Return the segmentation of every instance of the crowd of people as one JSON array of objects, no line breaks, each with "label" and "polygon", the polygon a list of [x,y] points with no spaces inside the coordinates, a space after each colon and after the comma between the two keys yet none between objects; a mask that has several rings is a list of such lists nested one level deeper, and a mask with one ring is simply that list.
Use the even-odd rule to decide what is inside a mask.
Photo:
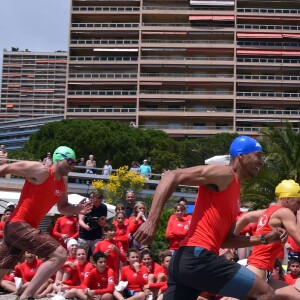
[{"label": "crowd of people", "polygon": [[[239,209],[240,187],[243,181],[256,176],[263,164],[261,145],[254,139],[241,135],[233,141],[230,148],[231,161],[229,166],[211,165],[166,171],[155,192],[149,214],[144,202],[137,200],[133,191],[127,191],[125,201],[117,204],[114,220],[107,220],[107,209],[101,192],[94,191],[76,206],[68,203],[65,177],[77,163],[74,151],[66,146],[58,147],[53,154],[51,166],[34,162],[19,162],[0,166],[0,176],[10,173],[27,178],[17,208],[7,208],[1,220],[0,229],[2,240],[0,247],[1,286],[7,291],[16,294],[20,300],[47,297],[58,300],[67,299],[137,300],[228,299],[300,299],[300,262],[294,247],[300,245],[300,233],[296,216],[300,206],[300,185],[291,179],[283,180],[275,189],[277,200],[266,209],[242,214]],[[159,261],[155,261],[151,246],[165,204],[179,184],[198,185],[199,189],[193,214],[187,214],[187,201],[183,198],[178,200],[165,230],[169,246],[158,253]],[[41,233],[37,228],[42,218],[55,202],[62,215],[49,229],[49,233]],[[283,270],[281,262],[284,243],[289,250],[290,256],[287,275]],[[152,174],[145,159],[143,166],[134,165],[141,173]],[[251,254],[237,250],[251,247]],[[106,172],[110,171],[110,162],[106,161]],[[246,264],[242,258],[247,258]]]}]

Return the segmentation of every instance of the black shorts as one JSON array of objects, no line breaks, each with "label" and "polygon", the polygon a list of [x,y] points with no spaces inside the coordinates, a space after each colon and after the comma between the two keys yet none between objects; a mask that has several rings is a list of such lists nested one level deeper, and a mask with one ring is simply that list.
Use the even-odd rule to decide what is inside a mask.
[{"label": "black shorts", "polygon": [[169,270],[168,289],[164,296],[164,300],[179,300],[186,299],[191,300],[195,299],[199,296],[200,292],[205,291],[214,294],[242,299],[246,296],[254,284],[255,276],[252,272],[232,261],[228,261],[225,257],[217,255],[201,247],[193,247],[180,247],[175,253],[170,263]]}]

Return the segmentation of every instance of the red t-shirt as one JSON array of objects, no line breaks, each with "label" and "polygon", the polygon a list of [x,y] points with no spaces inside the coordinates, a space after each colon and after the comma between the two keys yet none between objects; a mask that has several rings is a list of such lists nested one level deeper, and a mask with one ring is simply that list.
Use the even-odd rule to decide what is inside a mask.
[{"label": "red t-shirt", "polygon": [[78,220],[76,217],[72,216],[63,216],[61,217],[60,217],[56,220],[55,225],[53,229],[53,233],[57,240],[61,242],[63,246],[67,246],[65,242],[62,238],[62,234],[67,234],[69,239],[71,238],[76,239],[78,238],[79,234],[79,227]]},{"label": "red t-shirt", "polygon": [[106,268],[103,273],[102,271],[101,274],[95,267],[94,269],[90,271],[89,275],[85,278],[84,282],[84,286],[85,288],[89,288],[91,290],[95,290],[95,294],[98,295],[102,295],[106,293],[108,293],[113,294],[115,286],[114,277],[114,271],[110,268],[106,267]]},{"label": "red t-shirt", "polygon": [[206,186],[199,186],[199,188],[194,211],[189,230],[185,239],[181,241],[180,246],[200,246],[218,255],[221,244],[224,242],[232,225],[235,221],[240,208],[240,184],[237,179],[236,175],[232,169],[234,177],[230,185],[223,191],[218,192],[209,190]]},{"label": "red t-shirt", "polygon": [[6,222],[0,222],[0,239],[4,238],[3,237],[3,231],[5,223]]},{"label": "red t-shirt", "polygon": [[291,285],[295,284],[296,280],[300,277],[298,276],[300,275],[294,276],[290,273],[289,273],[285,275],[285,282],[289,284],[290,285]]},{"label": "red t-shirt", "polygon": [[136,224],[135,222],[136,218],[135,216],[131,216],[128,220],[128,229],[131,234],[134,234],[140,226],[144,221],[140,218],[138,220]]},{"label": "red t-shirt", "polygon": [[179,247],[180,242],[186,237],[189,227],[190,221],[186,219],[179,220],[175,217],[176,218],[170,218],[167,225],[166,234],[167,239],[169,239],[169,249],[173,250],[177,250]]},{"label": "red t-shirt", "polygon": [[37,229],[42,219],[57,202],[59,201],[65,190],[65,183],[63,177],[61,180],[57,181],[54,176],[53,170],[49,166],[49,175],[45,182],[41,184],[34,184],[26,180],[22,190],[19,202],[17,206],[12,213],[8,219],[8,221],[13,222],[24,222],[29,224]]},{"label": "red t-shirt", "polygon": [[[99,252],[97,251],[105,252],[110,249],[110,254],[106,256],[107,267],[111,268],[118,276],[119,268],[119,264],[118,257],[122,262],[126,262],[126,254],[124,251],[121,243],[113,241],[103,240],[104,241],[99,241],[96,245],[94,251],[94,253]],[[115,246],[119,249],[120,253],[119,257],[118,254],[113,250],[113,246]]]},{"label": "red t-shirt", "polygon": [[127,252],[129,248],[130,234],[128,227],[128,224],[124,224],[120,226],[117,221],[113,221],[113,223],[116,227],[116,233],[114,239],[117,242],[121,242],[122,245],[125,252]]},{"label": "red t-shirt", "polygon": [[300,246],[297,245],[297,244],[291,236],[288,236],[288,238],[287,242],[291,245],[293,249],[289,251],[294,252],[300,253]]},{"label": "red t-shirt", "polygon": [[139,292],[143,291],[143,286],[147,284],[148,282],[148,271],[146,267],[142,265],[141,264],[141,268],[139,272],[137,272],[128,265],[129,266],[126,266],[122,267],[121,274],[121,281],[128,281],[127,289],[132,290]]},{"label": "red t-shirt", "polygon": [[19,265],[16,265],[14,269],[14,273],[16,277],[20,277],[24,283],[26,282],[30,282],[36,273],[39,267],[43,262],[42,260],[38,259],[37,259],[32,262],[33,263],[24,262]]},{"label": "red t-shirt", "polygon": [[71,288],[84,288],[83,285],[83,283],[85,279],[89,274],[90,271],[94,268],[92,264],[87,261],[85,263],[81,265],[79,264],[76,265],[76,269],[72,272],[71,277],[70,279],[63,282],[63,283],[67,285]]},{"label": "red t-shirt", "polygon": [[[247,263],[256,267],[262,269],[272,272],[274,267],[276,258],[282,247],[281,241],[279,241],[274,243],[268,244],[257,245],[252,247],[252,252],[248,259]],[[268,208],[264,214],[259,218],[258,223],[257,229],[254,235],[268,234],[273,229],[269,226],[269,222],[271,215],[283,206],[279,206],[275,205],[277,206],[272,206]]]}]

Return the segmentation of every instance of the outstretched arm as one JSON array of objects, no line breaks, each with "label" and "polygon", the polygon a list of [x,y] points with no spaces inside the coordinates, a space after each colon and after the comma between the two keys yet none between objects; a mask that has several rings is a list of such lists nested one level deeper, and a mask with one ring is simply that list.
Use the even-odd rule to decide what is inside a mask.
[{"label": "outstretched arm", "polygon": [[6,164],[1,166],[0,169],[0,177],[5,175],[8,174],[12,174],[16,176],[24,177],[29,181],[34,184],[40,184],[44,182],[48,177],[50,173],[48,168],[39,162],[24,161],[20,161],[10,164]]},{"label": "outstretched arm", "polygon": [[160,217],[162,211],[166,202],[171,196],[176,188],[179,184],[193,186],[212,184],[216,186],[219,191],[225,190],[232,181],[233,179],[233,173],[231,169],[227,167],[218,165],[210,165],[206,166],[199,166],[190,168],[173,170],[174,171],[167,171],[158,185],[156,190],[154,196],[147,221],[142,224],[134,235],[134,239],[143,244],[147,244],[151,243],[154,237]]}]

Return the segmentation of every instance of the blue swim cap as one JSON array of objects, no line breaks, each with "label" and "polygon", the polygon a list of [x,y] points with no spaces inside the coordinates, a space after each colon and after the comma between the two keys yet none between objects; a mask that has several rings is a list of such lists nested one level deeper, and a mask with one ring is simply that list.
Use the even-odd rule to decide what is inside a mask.
[{"label": "blue swim cap", "polygon": [[230,149],[230,154],[231,158],[233,158],[241,154],[247,154],[255,152],[262,152],[262,148],[260,144],[254,139],[250,137],[246,136],[240,136],[236,138],[235,138],[231,144]]}]

